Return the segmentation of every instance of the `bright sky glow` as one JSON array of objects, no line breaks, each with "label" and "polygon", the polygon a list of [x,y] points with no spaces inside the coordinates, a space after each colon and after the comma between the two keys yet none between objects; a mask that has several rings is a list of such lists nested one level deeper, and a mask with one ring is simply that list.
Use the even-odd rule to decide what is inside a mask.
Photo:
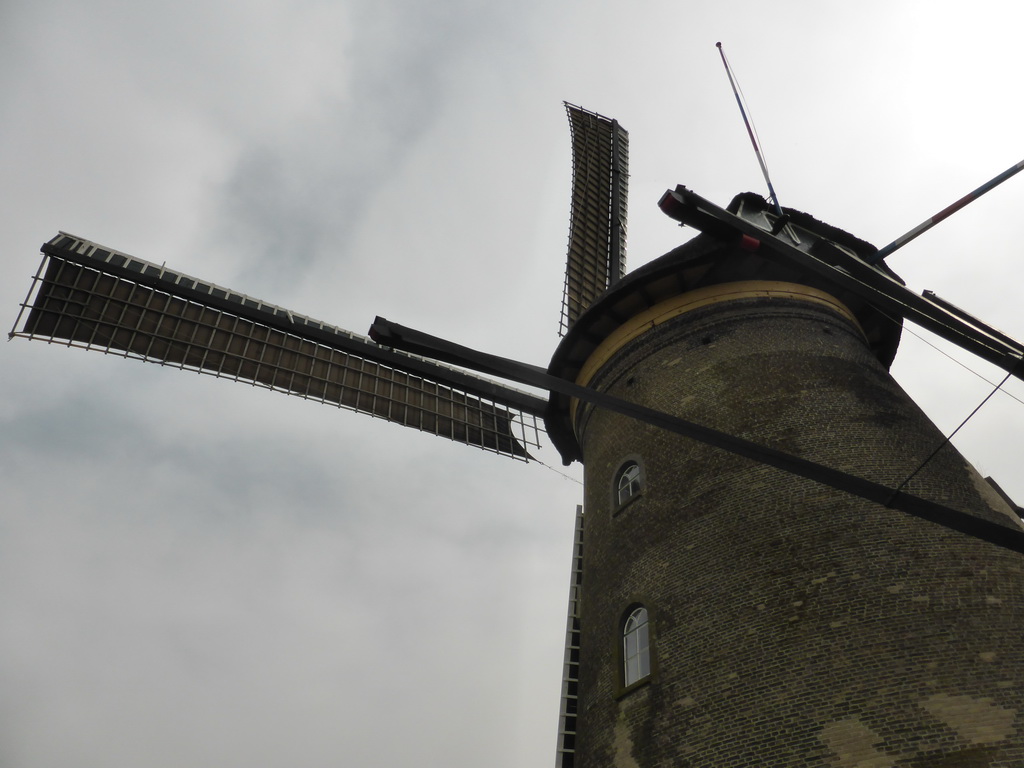
[{"label": "bright sky glow", "polygon": [[[721,39],[742,86],[781,201],[882,246],[1021,158],[1021,104],[1012,95],[1024,58],[1018,39],[1022,13],[1003,2],[691,3],[643,0],[625,6],[568,0],[491,3],[397,0],[129,3],[118,0],[13,0],[0,9],[0,307],[12,323],[38,262],[38,246],[61,229],[364,334],[375,314],[494,353],[544,365],[555,345],[567,232],[570,156],[563,98],[617,119],[630,131],[629,264],[634,268],[689,238],[654,207],[663,190],[682,183],[717,203],[764,185],[714,45]],[[553,762],[577,483],[539,465],[527,466],[371,419],[223,381],[17,339],[0,350],[0,763],[13,768],[147,768],[280,766],[535,766]],[[1022,339],[1019,220],[1024,181],[1015,178],[898,252],[889,262],[917,292],[926,288]],[[893,373],[942,429],[953,429],[991,387],[908,334]],[[1000,394],[957,436],[959,449],[1021,502],[1022,403]],[[953,351],[994,382],[999,372]]]}]

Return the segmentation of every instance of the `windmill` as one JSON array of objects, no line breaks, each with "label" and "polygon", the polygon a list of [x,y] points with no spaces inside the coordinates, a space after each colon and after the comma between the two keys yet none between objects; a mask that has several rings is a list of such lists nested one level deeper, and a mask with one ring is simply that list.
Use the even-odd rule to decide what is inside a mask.
[{"label": "windmill", "polygon": [[[779,216],[755,196],[740,196],[725,210],[680,187],[665,193],[660,206],[667,215],[702,232],[701,236],[627,277],[624,262],[628,149],[626,132],[614,121],[567,104],[573,134],[574,178],[571,230],[561,328],[565,336],[548,368],[522,364],[464,348],[378,318],[368,339],[285,309],[62,232],[43,246],[43,259],[12,335],[59,342],[243,382],[364,413],[526,462],[546,430],[566,463],[606,451],[624,431],[621,422],[600,426],[603,413],[627,418],[645,430],[632,436],[640,454],[664,440],[695,440],[786,478],[792,476],[845,498],[926,518],[938,537],[951,528],[972,536],[979,546],[1004,545],[1015,557],[1022,537],[981,490],[960,498],[969,481],[957,479],[952,496],[937,492],[933,480],[904,487],[805,456],[767,429],[768,446],[749,425],[707,426],[673,404],[632,399],[617,380],[594,384],[627,356],[646,358],[655,352],[637,347],[651,330],[663,335],[681,317],[687,322],[710,306],[812,306],[817,324],[838,316],[864,334],[858,342],[884,367],[892,361],[899,336],[898,318],[909,318],[1019,376],[1024,347],[937,297],[913,294],[883,265],[871,265],[872,247],[795,211]],[[667,630],[672,617],[665,607],[646,613],[649,589],[607,607],[591,588],[591,614],[631,608],[626,634],[641,626],[656,637],[642,646],[649,655],[637,679],[608,683],[615,675],[598,650],[615,644],[589,639],[585,622],[583,564],[608,543],[582,551],[583,514],[578,517],[559,752],[561,764],[598,765],[612,751],[629,756],[638,737],[673,714],[661,703],[634,723],[623,720],[625,708],[636,707],[634,692],[650,698],[677,685],[690,667],[673,668]],[[613,515],[655,500],[656,464],[649,453],[637,463],[587,462],[589,520],[611,505]],[[813,748],[832,751],[855,726],[833,717],[813,725],[822,735]],[[640,745],[643,759],[679,758],[678,747]],[[487,378],[497,377],[551,392],[547,400]],[[697,305],[673,306],[667,319],[658,310],[679,296],[697,297]],[[715,348],[717,332],[704,333],[698,346]],[[627,493],[609,505],[604,497],[610,487]],[[1003,718],[1004,709],[980,709],[981,717]],[[738,286],[744,291],[722,298],[720,286]],[[638,374],[623,379],[627,390],[637,384]],[[577,730],[577,713],[593,718]],[[601,447],[583,446],[596,433]],[[1019,607],[1020,594],[1005,602]],[[930,703],[943,713],[941,698]]]},{"label": "windmill", "polygon": [[[521,460],[528,459],[528,446],[539,446],[539,419],[547,405],[543,399],[435,362],[374,344],[369,339],[297,313],[62,232],[43,246],[44,258],[11,336],[50,340],[241,381],[371,415]],[[598,294],[624,272],[628,136],[616,122],[567,104],[574,137],[575,175],[570,239],[561,326],[567,329]]]}]

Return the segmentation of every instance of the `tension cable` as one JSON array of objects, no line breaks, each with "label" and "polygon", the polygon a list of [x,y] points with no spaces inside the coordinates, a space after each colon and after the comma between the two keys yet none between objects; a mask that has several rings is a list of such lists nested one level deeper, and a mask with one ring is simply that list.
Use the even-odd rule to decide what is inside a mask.
[{"label": "tension cable", "polygon": [[946,437],[924,461],[894,490],[891,498],[900,493],[917,474],[921,472],[926,465],[948,444],[950,444],[952,439],[960,430],[1003,386],[1013,374],[1011,370],[1000,382],[972,411],[951,434]]}]

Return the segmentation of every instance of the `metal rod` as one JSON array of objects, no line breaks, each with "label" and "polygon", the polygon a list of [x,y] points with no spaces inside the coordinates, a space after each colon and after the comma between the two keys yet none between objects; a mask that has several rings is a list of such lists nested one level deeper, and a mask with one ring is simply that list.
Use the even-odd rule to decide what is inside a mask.
[{"label": "metal rod", "polygon": [[1012,371],[1007,373],[1000,383],[989,393],[961,423],[955,430],[947,436],[935,449],[893,492],[894,496],[902,491],[910,482],[947,444],[951,444],[952,439],[966,424],[1006,383],[1012,375]]},{"label": "metal rod", "polygon": [[1019,172],[1024,169],[1024,159],[968,194],[881,249],[868,261],[873,264],[880,262],[896,250],[906,244],[954,213]]},{"label": "metal rod", "polygon": [[770,179],[769,174],[750,121],[744,108],[740,94],[730,66],[726,58],[721,41],[715,44],[719,50],[725,69],[750,140],[769,191],[769,198],[773,205],[778,216],[784,215]]}]

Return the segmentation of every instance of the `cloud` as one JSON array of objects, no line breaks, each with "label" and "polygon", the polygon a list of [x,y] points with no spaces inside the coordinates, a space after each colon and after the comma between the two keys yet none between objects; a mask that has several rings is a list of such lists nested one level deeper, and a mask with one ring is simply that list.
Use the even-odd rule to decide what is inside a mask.
[{"label": "cloud", "polygon": [[[2,300],[12,318],[28,288],[39,244],[61,228],[360,332],[378,312],[466,343],[541,364],[553,348],[567,232],[569,149],[562,98],[617,117],[631,132],[630,265],[636,267],[689,237],[653,207],[662,190],[682,181],[718,203],[761,183],[713,48],[723,38],[755,111],[782,200],[873,240],[897,235],[984,179],[990,160],[1015,151],[1016,104],[962,91],[904,102],[906,89],[959,66],[976,89],[1020,68],[1013,23],[994,24],[990,45],[980,46],[972,19],[934,12],[918,46],[894,45],[913,17],[914,3],[786,10],[749,4],[695,9],[653,0],[625,9],[579,3],[349,2],[150,4],[38,1],[4,5],[0,31],[0,220],[4,234]],[[572,526],[580,486],[540,465],[519,465],[398,426],[228,382],[17,339],[0,347],[0,763],[14,767],[210,765],[526,765],[550,760],[554,746]],[[959,218],[893,265],[914,285],[931,288],[1015,334],[1013,192],[1006,190],[977,220]],[[956,423],[978,402],[938,357],[907,340],[897,374],[940,423]],[[1013,494],[1019,415],[1005,408],[980,425],[967,455]]]}]

